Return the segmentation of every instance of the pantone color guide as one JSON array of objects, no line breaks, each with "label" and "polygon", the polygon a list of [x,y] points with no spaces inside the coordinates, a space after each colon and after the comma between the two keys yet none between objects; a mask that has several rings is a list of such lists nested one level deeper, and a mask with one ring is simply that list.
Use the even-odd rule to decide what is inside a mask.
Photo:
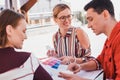
[{"label": "pantone color guide", "polygon": [[55,58],[49,58],[43,62],[43,64],[48,65],[55,69],[57,69],[59,66],[61,61]]}]

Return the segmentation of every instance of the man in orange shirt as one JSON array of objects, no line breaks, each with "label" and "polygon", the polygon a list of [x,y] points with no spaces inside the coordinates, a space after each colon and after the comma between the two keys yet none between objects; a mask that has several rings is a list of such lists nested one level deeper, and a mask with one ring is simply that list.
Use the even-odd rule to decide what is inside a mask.
[{"label": "man in orange shirt", "polygon": [[[74,73],[78,72],[82,69],[83,70],[92,70],[103,69],[105,74],[105,80],[120,80],[120,49],[120,22],[117,22],[115,18],[114,12],[114,8],[112,2],[109,0],[93,0],[87,4],[84,8],[87,13],[86,16],[88,23],[88,28],[91,28],[96,35],[103,33],[107,36],[107,38],[104,45],[103,49],[101,53],[97,58],[98,59],[88,61],[84,63],[79,65],[74,63],[69,65],[68,68],[70,70],[74,72]],[[68,80],[87,80],[75,75],[71,75],[62,73],[59,75]]]}]

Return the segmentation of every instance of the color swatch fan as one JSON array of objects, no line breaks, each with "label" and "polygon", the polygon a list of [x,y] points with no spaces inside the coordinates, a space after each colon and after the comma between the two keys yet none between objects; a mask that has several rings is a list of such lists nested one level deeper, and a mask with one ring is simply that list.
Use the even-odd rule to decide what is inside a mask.
[{"label": "color swatch fan", "polygon": [[61,61],[56,58],[48,58],[47,60],[43,61],[43,64],[51,66],[52,68],[57,69],[59,66],[61,62]]}]

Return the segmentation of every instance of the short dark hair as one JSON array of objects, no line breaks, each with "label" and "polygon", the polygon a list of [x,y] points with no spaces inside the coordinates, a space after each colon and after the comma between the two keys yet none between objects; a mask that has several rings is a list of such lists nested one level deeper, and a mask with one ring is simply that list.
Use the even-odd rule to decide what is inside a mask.
[{"label": "short dark hair", "polygon": [[89,8],[93,8],[95,12],[98,12],[96,13],[101,14],[104,10],[108,10],[108,11],[111,15],[113,18],[115,16],[114,12],[114,8],[112,3],[111,0],[93,0],[91,1],[87,4],[85,5],[84,9],[86,12]]},{"label": "short dark hair", "polygon": [[6,27],[7,25],[11,25],[13,28],[17,28],[15,27],[19,24],[18,23],[21,19],[25,19],[23,15],[19,13],[9,9],[7,9],[3,10],[0,14],[0,46],[4,47],[6,45],[7,41]]}]

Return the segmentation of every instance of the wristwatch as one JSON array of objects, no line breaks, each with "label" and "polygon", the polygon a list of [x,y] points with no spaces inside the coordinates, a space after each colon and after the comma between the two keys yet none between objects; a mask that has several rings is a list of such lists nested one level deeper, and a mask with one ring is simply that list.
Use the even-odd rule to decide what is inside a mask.
[{"label": "wristwatch", "polygon": [[86,62],[87,58],[85,57],[80,58],[82,59],[82,62]]}]

